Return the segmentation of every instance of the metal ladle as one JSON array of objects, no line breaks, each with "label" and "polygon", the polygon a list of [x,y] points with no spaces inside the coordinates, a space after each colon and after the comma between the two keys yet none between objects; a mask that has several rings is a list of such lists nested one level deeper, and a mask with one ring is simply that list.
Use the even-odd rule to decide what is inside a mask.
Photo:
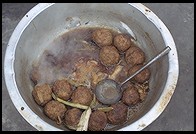
[{"label": "metal ladle", "polygon": [[166,48],[159,53],[153,58],[144,65],[144,66],[134,73],[121,83],[120,84],[115,81],[111,79],[105,79],[99,82],[96,86],[95,90],[95,94],[98,100],[104,104],[113,104],[117,102],[121,99],[123,90],[122,87],[122,86],[139,73],[156,61],[163,56],[168,53],[171,49],[168,45]]}]

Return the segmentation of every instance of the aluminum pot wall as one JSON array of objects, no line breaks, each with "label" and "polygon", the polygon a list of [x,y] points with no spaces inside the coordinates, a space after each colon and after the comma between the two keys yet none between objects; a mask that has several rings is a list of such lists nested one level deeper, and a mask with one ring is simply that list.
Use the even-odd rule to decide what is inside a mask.
[{"label": "aluminum pot wall", "polygon": [[43,114],[42,109],[38,107],[33,99],[31,94],[33,87],[29,77],[29,72],[34,61],[37,60],[50,42],[70,29],[78,27],[99,26],[108,27],[120,31],[129,32],[138,41],[139,45],[146,54],[148,60],[161,50],[166,46],[170,46],[171,50],[169,54],[156,63],[153,64],[150,68],[152,75],[150,82],[150,89],[149,94],[140,111],[136,113],[127,123],[112,129],[113,130],[141,130],[152,122],[162,113],[169,101],[175,89],[178,77],[178,57],[174,41],[169,31],[160,19],[149,9],[141,4],[103,4],[99,3],[87,4],[82,3],[80,4],[55,4],[49,3],[47,4],[39,4],[36,6],[26,14],[15,29],[11,37],[6,51],[4,69],[6,85],[10,96],[15,106],[21,115],[34,127],[39,130],[67,130],[63,127],[57,125]]}]

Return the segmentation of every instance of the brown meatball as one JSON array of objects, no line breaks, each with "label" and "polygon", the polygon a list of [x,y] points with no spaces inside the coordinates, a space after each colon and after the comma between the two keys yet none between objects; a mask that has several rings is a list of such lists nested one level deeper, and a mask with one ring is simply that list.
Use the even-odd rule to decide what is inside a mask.
[{"label": "brown meatball", "polygon": [[101,111],[97,110],[93,112],[92,113],[90,116],[88,129],[92,131],[99,131],[103,130],[106,126],[107,122],[107,117],[105,113]]},{"label": "brown meatball", "polygon": [[44,109],[44,113],[51,119],[55,121],[58,121],[59,116],[62,120],[64,116],[64,114],[67,110],[67,109],[64,104],[61,103],[57,101],[51,100],[53,101],[48,102],[45,106]]},{"label": "brown meatball", "polygon": [[107,46],[103,47],[100,51],[100,53],[99,56],[101,61],[103,65],[108,66],[114,65],[118,63],[120,59],[120,56],[117,49],[113,46]]},{"label": "brown meatball", "polygon": [[41,77],[38,67],[34,67],[31,72],[30,75],[31,80],[32,80],[35,85],[38,83],[41,78]]},{"label": "brown meatball", "polygon": [[67,112],[65,113],[65,117],[64,120],[65,124],[73,127],[76,127],[80,120],[81,114],[82,116],[82,111],[80,109],[76,108],[74,108],[67,110]]},{"label": "brown meatball", "polygon": [[140,101],[140,97],[138,92],[136,88],[132,85],[131,84],[127,87],[129,88],[126,88],[123,92],[122,98],[122,102],[129,106],[135,105],[136,104]]},{"label": "brown meatball", "polygon": [[121,52],[125,52],[131,45],[131,40],[130,40],[128,35],[121,34],[117,34],[119,35],[115,36],[114,41],[114,46]]},{"label": "brown meatball", "polygon": [[92,33],[92,38],[95,43],[100,47],[107,46],[112,44],[112,39],[113,41],[112,33],[107,29],[102,29],[104,28],[96,30]]},{"label": "brown meatball", "polygon": [[89,106],[92,101],[93,97],[91,90],[86,87],[81,86],[79,87],[73,91],[73,93],[71,97],[73,103],[77,103]]},{"label": "brown meatball", "polygon": [[66,100],[70,99],[72,92],[71,85],[65,80],[59,80],[55,81],[55,82],[52,89],[54,93],[55,94],[60,98],[64,100]]},{"label": "brown meatball", "polygon": [[131,47],[126,51],[125,55],[125,59],[128,65],[129,64],[133,66],[137,64],[141,64],[144,63],[145,59],[145,55],[143,51],[138,47],[137,46],[133,46]]},{"label": "brown meatball", "polygon": [[[141,72],[138,74],[133,78],[136,82],[143,83],[148,80],[149,80],[151,74],[149,69],[147,68],[145,69]],[[137,66],[133,66],[133,67],[129,69],[129,75],[131,75],[142,67],[142,65],[135,65]]]},{"label": "brown meatball", "polygon": [[113,110],[110,111],[106,113],[107,115],[107,116],[109,123],[113,124],[114,125],[120,124],[126,121],[127,120],[127,116],[128,108],[124,103],[120,102],[117,103],[110,106],[113,107]]},{"label": "brown meatball", "polygon": [[52,90],[48,84],[43,84],[41,85],[36,85],[32,92],[33,97],[37,104],[41,106],[43,106],[48,102],[51,100],[52,100],[52,95],[51,97],[52,91]]}]

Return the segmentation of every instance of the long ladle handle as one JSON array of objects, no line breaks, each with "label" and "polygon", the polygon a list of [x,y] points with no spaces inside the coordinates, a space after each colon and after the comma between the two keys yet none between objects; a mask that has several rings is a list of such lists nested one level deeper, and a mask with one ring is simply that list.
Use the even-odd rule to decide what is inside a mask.
[{"label": "long ladle handle", "polygon": [[168,53],[171,49],[168,45],[167,47],[158,54],[148,62],[141,68],[132,75],[125,80],[120,84],[120,87],[123,85],[135,76],[149,66],[163,56]]}]

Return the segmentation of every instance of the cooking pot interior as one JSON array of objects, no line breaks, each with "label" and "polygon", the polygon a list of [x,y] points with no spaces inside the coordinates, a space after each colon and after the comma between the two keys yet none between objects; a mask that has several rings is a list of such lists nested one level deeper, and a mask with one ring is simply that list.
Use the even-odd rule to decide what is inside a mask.
[{"label": "cooking pot interior", "polygon": [[[165,46],[163,39],[158,29],[148,20],[146,16],[136,9],[130,5],[126,4],[67,4],[55,4],[51,6],[44,10],[35,17],[27,26],[24,30],[18,42],[16,49],[14,67],[16,79],[17,86],[20,93],[23,98],[32,111],[36,114],[42,119],[46,122],[60,129],[67,130],[65,127],[56,125],[57,124],[44,115],[42,108],[37,105],[34,100],[32,94],[33,86],[29,76],[29,73],[32,67],[33,62],[38,60],[49,43],[69,30],[79,27],[89,27],[98,26],[111,28],[118,31],[124,32],[128,32],[132,35],[137,39],[138,44],[141,49],[145,52],[147,61],[161,51]],[[149,93],[146,99],[141,106],[126,123],[119,126],[114,127],[108,130],[116,130],[128,125],[132,123],[143,116],[150,110],[158,99],[162,92],[167,78],[168,66],[168,57],[166,56],[157,62],[150,66],[151,76],[149,85],[150,89]]]}]

